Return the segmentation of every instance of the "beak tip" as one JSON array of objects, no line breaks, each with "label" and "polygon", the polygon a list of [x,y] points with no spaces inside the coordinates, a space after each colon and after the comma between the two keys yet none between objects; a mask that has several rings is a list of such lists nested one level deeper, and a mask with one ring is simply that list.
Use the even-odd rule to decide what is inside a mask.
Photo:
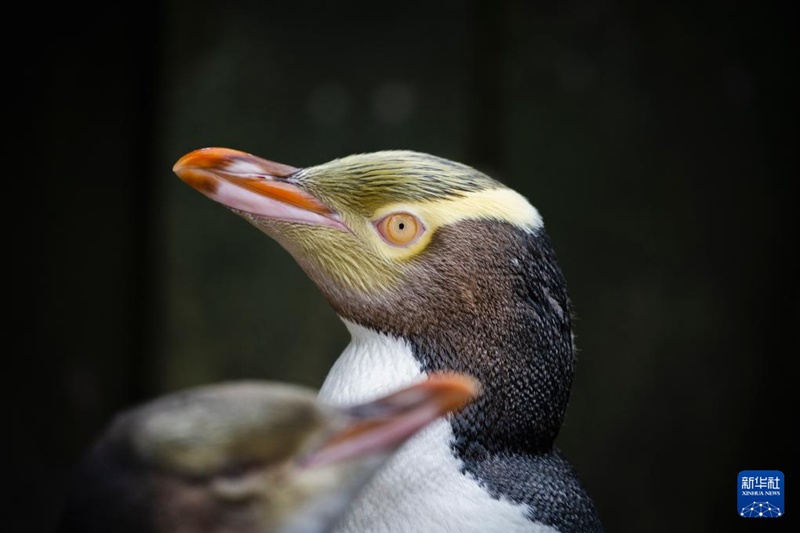
[{"label": "beak tip", "polygon": [[470,375],[462,373],[441,373],[439,374],[433,374],[428,378],[437,382],[450,389],[458,392],[470,399],[477,397],[482,391],[482,385],[479,380]]},{"label": "beak tip", "polygon": [[428,379],[419,386],[429,391],[428,394],[437,399],[438,407],[442,415],[445,415],[458,412],[476,399],[482,392],[483,387],[480,381],[472,376],[459,372],[435,372],[428,375]]},{"label": "beak tip", "polygon": [[202,168],[208,166],[217,165],[226,158],[225,157],[230,155],[229,152],[234,152],[233,150],[222,148],[207,147],[194,150],[186,153],[178,159],[171,169],[177,174],[182,170],[192,167],[197,167]]}]

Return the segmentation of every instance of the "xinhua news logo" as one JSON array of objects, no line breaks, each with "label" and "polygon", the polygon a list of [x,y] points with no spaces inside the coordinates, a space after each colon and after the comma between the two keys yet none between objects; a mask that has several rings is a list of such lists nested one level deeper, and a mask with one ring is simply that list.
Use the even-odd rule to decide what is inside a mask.
[{"label": "xinhua news logo", "polygon": [[784,500],[785,491],[784,482],[784,475],[781,471],[773,470],[745,470],[738,473],[738,514],[745,518],[779,518],[785,513]]}]

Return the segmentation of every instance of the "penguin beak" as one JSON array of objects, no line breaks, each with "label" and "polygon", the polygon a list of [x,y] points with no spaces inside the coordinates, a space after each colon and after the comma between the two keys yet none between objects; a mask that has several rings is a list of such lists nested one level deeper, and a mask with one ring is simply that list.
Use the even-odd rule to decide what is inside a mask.
[{"label": "penguin beak", "polygon": [[307,468],[318,467],[351,459],[391,453],[416,433],[441,416],[458,411],[478,396],[480,392],[480,383],[467,375],[450,373],[432,373],[427,380],[413,385],[374,401],[344,408],[343,411],[348,421],[344,428],[331,435],[316,449],[301,459],[300,465]]},{"label": "penguin beak", "polygon": [[226,148],[213,147],[200,149],[187,153],[174,164],[173,170],[183,181],[211,199],[236,211],[244,212],[261,217],[291,222],[328,226],[346,230],[336,213],[317,198],[301,188],[290,178],[301,169],[271,161],[243,152]]}]

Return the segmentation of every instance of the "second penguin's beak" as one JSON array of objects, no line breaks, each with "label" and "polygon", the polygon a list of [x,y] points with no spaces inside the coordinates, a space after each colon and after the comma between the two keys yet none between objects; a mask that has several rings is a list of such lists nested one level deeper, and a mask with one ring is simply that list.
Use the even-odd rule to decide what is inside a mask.
[{"label": "second penguin's beak", "polygon": [[434,373],[429,375],[428,379],[371,402],[345,407],[343,411],[349,421],[344,428],[331,435],[316,449],[304,457],[300,462],[303,467],[311,468],[355,458],[392,452],[416,433],[439,417],[456,412],[475,399],[480,392],[480,384],[473,378],[463,374],[447,373]]}]

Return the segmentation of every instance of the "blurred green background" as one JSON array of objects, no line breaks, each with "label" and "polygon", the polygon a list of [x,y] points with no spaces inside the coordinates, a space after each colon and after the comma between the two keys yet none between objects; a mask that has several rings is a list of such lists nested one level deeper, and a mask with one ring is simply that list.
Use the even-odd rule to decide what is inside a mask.
[{"label": "blurred green background", "polygon": [[147,1],[109,5],[21,6],[20,35],[7,47],[11,147],[6,208],[10,301],[3,412],[10,467],[9,531],[49,531],[58,514],[67,477],[86,446],[118,410],[171,390],[225,379],[265,378],[317,386],[348,340],[346,331],[313,285],[278,245],[242,220],[185,185],[170,170],[181,154],[205,146],[229,146],[300,168],[357,152],[396,148],[421,150],[476,166],[519,190],[540,210],[558,253],[574,302],[579,363],[568,415],[558,443],[579,470],[610,532],[725,531],[786,526],[795,510],[767,525],[735,516],[735,475],[742,469],[779,469],[792,484],[789,394],[797,382],[798,322],[796,203],[797,155],[796,6],[788,2],[735,3],[707,0],[686,4],[603,1],[416,1],[369,6],[357,2]]}]

